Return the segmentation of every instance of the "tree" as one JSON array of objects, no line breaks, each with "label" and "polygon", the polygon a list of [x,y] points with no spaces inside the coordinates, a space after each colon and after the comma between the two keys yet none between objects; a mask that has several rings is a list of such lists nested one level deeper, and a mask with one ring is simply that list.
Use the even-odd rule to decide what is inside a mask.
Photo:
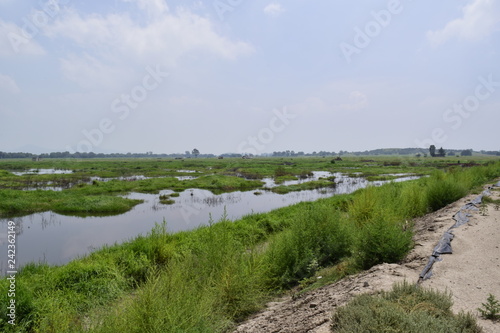
[{"label": "tree", "polygon": [[461,155],[462,156],[472,156],[472,149],[467,149],[469,150],[462,150]]},{"label": "tree", "polygon": [[199,150],[195,148],[192,150],[192,156],[193,154],[196,158],[200,153]]},{"label": "tree", "polygon": [[438,156],[441,157],[445,157],[446,155],[446,154],[445,150],[441,147],[438,151]]},{"label": "tree", "polygon": [[431,145],[429,149],[430,155],[431,157],[435,157],[436,148],[435,145]]}]

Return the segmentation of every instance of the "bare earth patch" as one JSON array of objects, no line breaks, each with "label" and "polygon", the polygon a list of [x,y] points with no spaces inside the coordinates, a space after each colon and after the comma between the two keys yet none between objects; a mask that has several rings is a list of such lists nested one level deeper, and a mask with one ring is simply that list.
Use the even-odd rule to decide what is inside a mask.
[{"label": "bare earth patch", "polygon": [[[261,333],[274,332],[284,333],[288,332],[301,333],[299,332],[322,333],[330,332],[330,319],[335,308],[345,304],[356,295],[363,293],[374,293],[380,290],[389,290],[395,282],[406,281],[416,283],[434,248],[445,231],[456,223],[452,218],[463,206],[478,195],[470,195],[415,221],[415,247],[401,264],[381,264],[363,272],[297,297],[287,296],[268,304],[266,309],[239,325],[234,332],[257,332]],[[500,323],[481,319],[477,310],[486,299],[490,293],[500,299],[500,211],[494,209],[494,205],[489,204],[486,217],[478,211],[470,211],[470,222],[453,230],[455,237],[452,242],[453,255],[441,255],[442,261],[435,263],[433,267],[433,276],[421,284],[425,287],[442,291],[451,291],[453,299],[455,312],[466,311],[474,314],[486,333],[500,332]],[[492,198],[496,199],[500,197],[500,191],[492,191]]]}]

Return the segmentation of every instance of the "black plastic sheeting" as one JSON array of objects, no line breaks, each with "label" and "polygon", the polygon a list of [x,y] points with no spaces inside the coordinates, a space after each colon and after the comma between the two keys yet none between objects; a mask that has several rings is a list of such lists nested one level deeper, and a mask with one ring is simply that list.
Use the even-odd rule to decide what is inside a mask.
[{"label": "black plastic sheeting", "polygon": [[481,205],[483,197],[486,196],[491,195],[489,189],[493,187],[500,187],[500,181],[491,187],[490,187],[461,208],[453,217],[455,224],[448,229],[443,235],[434,249],[432,254],[429,258],[428,262],[422,271],[419,276],[419,283],[430,278],[432,275],[432,268],[435,262],[443,260],[439,257],[443,254],[453,254],[451,243],[454,237],[453,229],[461,226],[469,222],[469,217],[472,215],[467,212],[473,210],[479,210],[478,206]]}]

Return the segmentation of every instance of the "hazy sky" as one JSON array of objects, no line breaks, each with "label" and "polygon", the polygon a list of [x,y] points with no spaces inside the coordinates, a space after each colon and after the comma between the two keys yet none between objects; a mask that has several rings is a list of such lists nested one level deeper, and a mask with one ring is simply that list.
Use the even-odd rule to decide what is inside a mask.
[{"label": "hazy sky", "polygon": [[500,149],[500,1],[494,0],[358,0],[206,0],[105,0],[99,1],[65,0],[15,1],[0,0],[0,151],[49,152],[54,151],[135,152],[174,153],[198,148],[201,153],[249,152],[256,153],[290,150],[311,152],[315,151],[364,150],[388,147],[427,147],[431,144],[446,148]]}]

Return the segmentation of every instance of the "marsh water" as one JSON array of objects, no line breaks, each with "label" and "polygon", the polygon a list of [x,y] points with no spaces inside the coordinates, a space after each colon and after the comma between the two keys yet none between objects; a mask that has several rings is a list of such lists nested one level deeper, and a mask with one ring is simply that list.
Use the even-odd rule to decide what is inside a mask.
[{"label": "marsh water", "polygon": [[[313,177],[303,180],[286,182],[284,185],[313,180],[322,177],[335,176],[335,187],[278,194],[263,189],[241,192],[233,192],[216,195],[209,191],[198,189],[189,189],[179,193],[179,197],[173,197],[175,203],[170,205],[160,204],[159,195],[174,193],[168,189],[156,194],[132,193],[124,197],[143,200],[145,201],[124,214],[109,216],[94,216],[86,217],[66,216],[50,212],[38,213],[18,218],[0,219],[0,253],[5,254],[0,257],[0,271],[5,273],[7,261],[7,221],[14,221],[16,225],[16,263],[21,266],[29,262],[44,262],[57,265],[66,263],[106,244],[110,245],[135,238],[139,234],[146,235],[158,223],[166,221],[169,232],[189,230],[208,223],[211,217],[216,223],[225,213],[231,221],[248,214],[265,212],[304,201],[311,201],[339,194],[350,193],[369,184],[380,185],[382,181],[370,182],[360,177],[351,178],[339,173],[315,172]],[[272,179],[264,179],[265,187],[270,188],[276,185]],[[403,181],[419,177],[407,175],[394,181]]]}]

